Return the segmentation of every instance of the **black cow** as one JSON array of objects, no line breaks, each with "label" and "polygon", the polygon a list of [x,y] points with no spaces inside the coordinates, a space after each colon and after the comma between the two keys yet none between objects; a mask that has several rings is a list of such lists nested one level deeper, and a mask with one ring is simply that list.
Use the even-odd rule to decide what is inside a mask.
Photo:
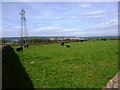
[{"label": "black cow", "polygon": [[101,39],[102,41],[106,41],[106,39]]},{"label": "black cow", "polygon": [[20,52],[21,50],[23,53],[23,47],[19,47],[15,49],[17,50],[16,51]]},{"label": "black cow", "polygon": [[24,45],[24,47],[28,48],[29,47],[28,43],[27,45]]},{"label": "black cow", "polygon": [[85,40],[80,40],[80,42],[83,42]]},{"label": "black cow", "polygon": [[62,47],[64,44],[64,42],[62,42],[61,45]]},{"label": "black cow", "polygon": [[70,45],[66,45],[67,48],[70,48]]},{"label": "black cow", "polygon": [[79,42],[79,40],[76,40],[76,42]]}]

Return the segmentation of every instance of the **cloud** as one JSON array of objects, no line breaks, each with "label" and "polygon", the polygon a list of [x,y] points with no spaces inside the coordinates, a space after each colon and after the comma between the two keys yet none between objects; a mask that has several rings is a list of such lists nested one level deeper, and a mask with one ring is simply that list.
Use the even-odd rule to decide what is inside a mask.
[{"label": "cloud", "polygon": [[2,29],[2,36],[5,37],[9,37],[18,36],[19,38],[19,30],[11,29],[13,28],[10,28],[6,29]]},{"label": "cloud", "polygon": [[52,30],[53,31],[61,29],[61,28],[54,26],[48,26],[44,27],[39,27],[35,29],[34,28],[34,32],[42,32],[51,31]]},{"label": "cloud", "polygon": [[32,34],[40,36],[42,36],[40,35],[47,36],[45,35],[50,36],[50,35],[57,36],[57,35],[60,36],[66,35],[64,36],[69,35],[67,36],[72,35],[76,34],[75,33],[75,32],[79,32],[80,30],[81,29],[77,28],[63,27],[51,26],[48,26],[44,27],[39,27],[33,30],[30,30],[29,32],[31,36],[31,34],[34,35]]},{"label": "cloud", "polygon": [[[101,31],[97,30],[99,31],[92,30],[90,31],[85,33],[84,35],[87,36],[114,36],[118,35],[118,32],[115,30],[108,30],[110,31],[104,30]],[[114,32],[114,33],[113,34],[113,32]]]},{"label": "cloud", "polygon": [[110,35],[115,33],[113,32],[117,32],[116,28],[117,26],[117,22],[118,22],[116,18],[118,13],[115,5],[118,5],[114,3],[83,3],[85,2],[79,3],[75,3],[77,2],[71,3],[63,3],[65,2],[59,3],[35,3],[29,2],[31,3],[4,3],[3,6],[3,19],[2,17],[3,23],[4,35],[9,35],[18,36],[20,26],[17,26],[21,24],[20,23],[19,10],[20,10],[22,6],[25,10],[26,11],[27,25],[29,35],[33,36],[38,35],[36,36],[45,35],[54,35],[58,36],[69,35],[74,35],[74,36],[78,35],[82,36],[83,35],[99,35],[105,34],[103,33]]},{"label": "cloud", "polygon": [[97,24],[97,25],[94,26],[97,28],[103,28],[116,26],[117,28],[118,24],[118,20],[117,19],[113,19],[111,20]]},{"label": "cloud", "polygon": [[105,11],[90,11],[92,12],[88,12],[87,15],[96,15],[105,14]]},{"label": "cloud", "polygon": [[100,18],[105,17],[107,13],[104,11],[91,11],[89,12],[88,12],[82,15],[86,18]]},{"label": "cloud", "polygon": [[118,35],[118,20],[116,19],[110,19],[112,20],[108,20],[104,22],[99,23],[90,28],[86,29],[85,29],[83,33],[85,34],[83,35],[90,36],[111,36]]},{"label": "cloud", "polygon": [[62,32],[69,32],[67,33],[71,32],[75,32],[80,31],[80,29],[74,28],[65,28],[60,31]]},{"label": "cloud", "polygon": [[100,10],[98,11],[90,11],[80,15],[87,19],[92,18],[90,19],[103,18],[113,17],[116,16],[116,18],[118,14],[117,10],[113,11]]},{"label": "cloud", "polygon": [[80,7],[85,8],[92,6],[89,4],[81,4]]},{"label": "cloud", "polygon": [[13,28],[18,29],[22,28],[19,26],[14,26]]}]

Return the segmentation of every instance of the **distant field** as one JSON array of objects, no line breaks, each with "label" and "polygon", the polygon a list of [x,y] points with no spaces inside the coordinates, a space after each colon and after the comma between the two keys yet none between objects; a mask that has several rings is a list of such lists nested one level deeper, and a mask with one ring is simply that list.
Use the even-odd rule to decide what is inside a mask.
[{"label": "distant field", "polygon": [[[111,78],[115,75],[118,70],[118,41],[116,40],[111,40],[106,41],[97,41],[95,42],[91,41],[81,42],[67,43],[72,47],[68,48],[64,47],[66,46],[60,46],[60,44],[39,45],[33,45],[28,48],[29,49],[24,49],[24,52],[21,52],[19,53],[15,51],[18,54],[21,61],[21,62],[25,68],[31,79],[33,83],[35,88],[82,88],[100,88],[104,87]],[[34,62],[34,64],[31,64],[31,62]]]}]

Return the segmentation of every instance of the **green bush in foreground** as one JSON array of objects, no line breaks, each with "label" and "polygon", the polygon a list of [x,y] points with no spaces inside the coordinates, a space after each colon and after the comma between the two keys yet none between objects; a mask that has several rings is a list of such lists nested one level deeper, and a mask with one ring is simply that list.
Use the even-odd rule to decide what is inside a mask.
[{"label": "green bush in foreground", "polygon": [[118,70],[118,44],[117,40],[110,40],[106,41],[100,41],[92,42],[94,41],[81,42],[67,43],[71,46],[70,48],[66,48],[66,46],[62,46],[59,44],[39,45],[34,45],[30,46],[27,50],[25,47],[24,52],[19,52],[21,53],[15,52],[19,55],[21,62],[25,68],[31,79],[33,83],[35,88],[82,88],[100,88],[104,87],[111,78],[115,75]]}]

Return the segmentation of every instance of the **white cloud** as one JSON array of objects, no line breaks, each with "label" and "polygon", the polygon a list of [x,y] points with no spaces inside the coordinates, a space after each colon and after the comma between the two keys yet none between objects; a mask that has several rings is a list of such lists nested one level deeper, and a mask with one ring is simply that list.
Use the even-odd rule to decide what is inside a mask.
[{"label": "white cloud", "polygon": [[66,28],[54,26],[48,26],[44,27],[39,27],[33,30],[36,32],[41,32],[46,31],[50,32],[49,31],[55,32],[53,31],[62,32],[73,32],[81,30],[77,28],[72,28],[66,27]]},{"label": "white cloud", "polygon": [[100,28],[110,27],[115,26],[117,27],[118,23],[118,20],[116,19],[112,19],[114,20],[111,20],[97,24],[96,26],[95,24],[95,27]]},{"label": "white cloud", "polygon": [[94,36],[109,35],[117,35],[117,30],[118,20],[116,19],[112,19],[110,20],[104,21],[95,25],[94,25],[90,28],[89,26],[88,29],[74,28],[76,27],[72,28],[74,27],[63,27],[53,26],[49,26],[39,27],[35,29],[30,31],[31,34],[33,35],[37,35],[42,36],[40,35],[47,36],[51,36],[49,35],[54,36],[58,36],[56,35],[60,36],[60,35],[64,36],[68,35],[69,36],[79,36],[77,35],[84,36]]},{"label": "white cloud", "polygon": [[[108,30],[104,30],[100,31],[102,30],[94,31],[96,30],[92,30],[88,32],[83,35],[90,36],[113,36],[118,34],[119,33],[115,30],[111,30],[107,31]],[[113,32],[114,32],[114,33],[113,34]]]},{"label": "white cloud", "polygon": [[105,11],[93,11],[86,13],[89,15],[96,15],[101,14],[105,14]]},{"label": "white cloud", "polygon": [[98,18],[105,17],[107,13],[108,12],[102,11],[93,11],[89,12],[82,15],[86,18]]},{"label": "white cloud", "polygon": [[60,29],[61,29],[61,28],[53,26],[47,26],[45,27],[39,27],[35,29],[34,28],[34,32],[38,32],[51,31],[51,30],[54,31]]},{"label": "white cloud", "polygon": [[15,26],[12,28],[19,29],[20,29],[20,26]]},{"label": "white cloud", "polygon": [[[90,36],[107,36],[118,35],[118,20],[116,19],[113,19],[103,22],[100,23],[95,25],[92,27],[85,30],[84,29],[83,35]],[[78,34],[81,35],[83,34]]]},{"label": "white cloud", "polygon": [[70,19],[77,19],[81,16],[71,16]]},{"label": "white cloud", "polygon": [[62,27],[51,26],[47,26],[45,27],[39,27],[33,30],[31,30],[29,31],[30,35],[35,35],[42,36],[40,35],[47,36],[51,36],[49,35],[58,36],[63,36],[66,35],[64,36],[69,35],[67,36],[71,35],[75,35],[77,33],[75,32],[80,32],[80,29],[76,28]]},{"label": "white cloud", "polygon": [[92,6],[89,4],[81,4],[80,7],[85,8]]},{"label": "white cloud", "polygon": [[105,18],[114,16],[115,17],[116,16],[117,18],[118,14],[117,10],[113,11],[100,10],[98,11],[91,11],[83,14],[80,16],[85,16],[83,17],[88,19],[89,18],[95,19],[94,18],[96,19],[97,18]]},{"label": "white cloud", "polygon": [[80,31],[80,29],[72,28],[65,28],[61,31],[64,32],[75,32]]},{"label": "white cloud", "polygon": [[70,19],[76,19],[80,18],[89,19],[93,19],[102,18],[106,18],[114,16],[115,17],[116,16],[117,18],[118,14],[117,10],[115,11],[108,11],[102,10],[98,10],[96,11],[90,11],[82,13],[79,15],[75,15],[70,17]]}]

